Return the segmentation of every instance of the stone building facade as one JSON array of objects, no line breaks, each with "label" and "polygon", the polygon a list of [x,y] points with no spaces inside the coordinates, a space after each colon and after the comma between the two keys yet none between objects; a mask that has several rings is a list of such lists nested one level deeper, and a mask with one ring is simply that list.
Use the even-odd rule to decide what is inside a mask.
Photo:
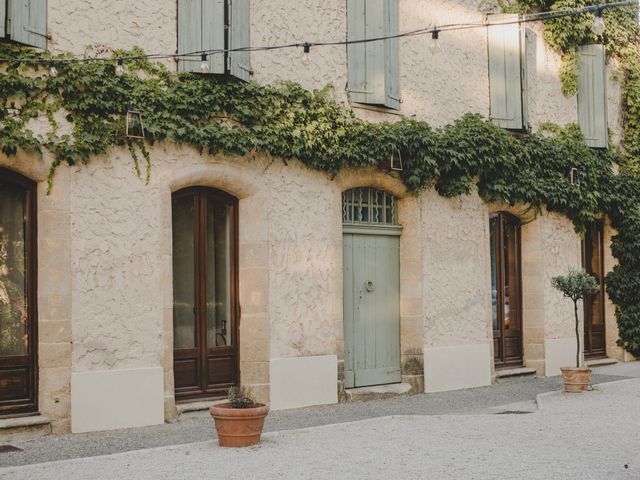
[{"label": "stone building facade", "polygon": [[[149,147],[153,166],[150,183],[146,185],[133,174],[128,152],[117,149],[81,168],[61,166],[55,174],[53,191],[47,195],[47,174],[52,158],[47,152],[42,159],[21,151],[11,159],[0,155],[0,179],[10,171],[34,182],[37,196],[37,412],[53,432],[98,430],[158,423],[176,418],[175,325],[175,193],[202,186],[232,197],[226,219],[237,214],[237,234],[227,221],[226,239],[238,238],[227,254],[232,276],[225,276],[238,301],[226,307],[237,323],[236,354],[238,380],[275,409],[337,402],[344,395],[345,385],[345,352],[356,342],[345,333],[345,242],[343,193],[363,187],[392,195],[397,213],[395,225],[403,227],[397,237],[398,315],[397,382],[407,383],[413,392],[432,392],[491,384],[496,378],[494,318],[497,292],[492,286],[493,218],[517,219],[519,240],[518,291],[520,358],[511,366],[532,368],[538,376],[559,375],[559,367],[573,363],[575,342],[571,307],[550,285],[550,278],[581,265],[581,239],[568,219],[556,214],[531,215],[524,206],[487,205],[476,194],[449,200],[430,190],[414,196],[394,174],[371,169],[344,170],[334,178],[294,162],[274,162],[259,153],[245,158],[202,155],[192,147],[162,143]],[[400,114],[442,126],[471,111],[490,117],[487,27],[440,34],[441,52],[431,52],[429,34],[399,39],[399,108],[391,109],[352,102],[344,86],[348,83],[347,48],[343,45],[311,49],[308,66],[303,62],[301,48],[251,53],[251,79],[266,85],[290,79],[310,89],[332,85],[338,102],[370,121],[393,120]],[[47,0],[48,48],[54,52],[101,52],[140,45],[147,52],[176,52],[178,40],[178,0],[110,1],[106,2]],[[347,1],[343,0],[250,1],[251,45],[271,45],[347,38]],[[569,123],[577,121],[577,97],[563,97],[558,76],[559,57],[544,44],[539,23],[525,26],[528,121],[534,131],[543,122]],[[471,0],[420,1],[398,0],[398,29],[402,32],[434,25],[483,22],[485,15]],[[604,311],[606,356],[623,362],[628,356],[616,345],[617,331],[613,305],[606,300]],[[607,116],[616,140],[620,135],[619,87],[612,74],[607,76]],[[605,224],[603,269],[609,271],[614,263],[609,247],[612,231]],[[166,66],[178,69],[173,59]]]}]

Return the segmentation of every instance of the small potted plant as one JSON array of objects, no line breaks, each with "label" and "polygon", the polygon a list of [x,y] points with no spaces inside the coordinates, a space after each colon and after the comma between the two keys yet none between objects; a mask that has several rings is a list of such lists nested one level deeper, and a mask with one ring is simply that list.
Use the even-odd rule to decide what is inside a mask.
[{"label": "small potted plant", "polygon": [[588,389],[591,376],[591,369],[587,367],[580,367],[580,342],[578,308],[578,301],[598,292],[599,288],[598,283],[595,278],[583,270],[571,269],[567,275],[554,277],[552,279],[552,285],[566,297],[571,299],[574,303],[575,325],[575,330],[577,347],[576,356],[576,367],[567,367],[561,368],[566,392],[582,392]]},{"label": "small potted plant", "polygon": [[243,447],[253,445],[259,442],[263,428],[265,418],[270,410],[268,406],[254,401],[248,388],[235,386],[228,389],[228,402],[212,406],[209,410],[211,415],[214,419],[217,432],[219,445],[225,447]]}]

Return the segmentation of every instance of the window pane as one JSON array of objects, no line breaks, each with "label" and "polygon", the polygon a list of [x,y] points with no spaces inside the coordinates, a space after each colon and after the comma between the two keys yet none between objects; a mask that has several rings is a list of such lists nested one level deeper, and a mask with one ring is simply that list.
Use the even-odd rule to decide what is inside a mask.
[{"label": "window pane", "polygon": [[[600,285],[602,285],[602,274],[603,268],[601,255],[602,249],[602,227],[595,225],[587,231],[585,239],[588,243],[587,248],[589,255],[587,269],[588,273],[595,276]],[[594,325],[599,325],[603,323],[602,312],[602,300],[603,302],[602,287],[599,292],[592,296],[591,323]]]},{"label": "window pane", "polygon": [[511,328],[518,329],[518,276],[517,253],[517,226],[505,220],[504,229],[504,292],[504,327],[506,331]]},{"label": "window pane", "polygon": [[0,356],[22,356],[28,353],[28,314],[26,277],[27,269],[27,259],[26,255],[27,241],[26,235],[27,227],[27,192],[22,188],[0,180]]},{"label": "window pane", "polygon": [[230,260],[231,256],[230,247],[230,206],[209,197],[207,213],[207,300],[207,341],[209,347],[232,345],[232,330],[230,305],[230,275],[231,269]]},{"label": "window pane", "polygon": [[173,200],[173,247],[174,323],[174,348],[194,348],[196,343],[195,283],[195,197],[180,197]]},{"label": "window pane", "polygon": [[367,187],[360,187],[342,193],[343,207],[343,223],[352,224],[389,225],[397,225],[397,220],[396,203],[393,196],[383,191]]},{"label": "window pane", "polygon": [[497,308],[498,302],[498,279],[497,254],[497,244],[496,246],[497,236],[498,221],[497,217],[490,220],[490,254],[491,276],[491,291],[492,313],[493,330],[499,330],[498,319],[498,312]]}]

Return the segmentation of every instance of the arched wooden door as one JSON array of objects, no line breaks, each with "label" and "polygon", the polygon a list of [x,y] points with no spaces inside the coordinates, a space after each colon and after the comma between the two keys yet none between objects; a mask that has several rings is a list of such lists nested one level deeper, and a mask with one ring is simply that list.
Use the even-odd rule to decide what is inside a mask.
[{"label": "arched wooden door", "polygon": [[22,176],[0,168],[0,415],[37,411],[37,331],[36,276],[37,268],[36,247],[37,243],[36,232],[36,184]]},{"label": "arched wooden door", "polygon": [[238,207],[237,200],[226,193],[203,187],[195,187],[179,191],[172,197],[173,249],[173,291],[174,375],[176,399],[181,400],[209,397],[222,396],[229,387],[239,383],[238,354],[238,285],[237,280],[238,262]]},{"label": "arched wooden door", "polygon": [[605,324],[605,298],[604,275],[604,227],[602,222],[597,222],[586,231],[582,246],[582,258],[583,266],[589,274],[595,276],[599,283],[600,288],[598,292],[584,300],[584,351],[585,357],[590,358],[606,357]]},{"label": "arched wooden door", "polygon": [[494,351],[494,364],[496,369],[523,366],[521,285],[520,221],[515,217],[506,213],[499,213],[491,216],[490,221],[491,275],[491,287]]}]

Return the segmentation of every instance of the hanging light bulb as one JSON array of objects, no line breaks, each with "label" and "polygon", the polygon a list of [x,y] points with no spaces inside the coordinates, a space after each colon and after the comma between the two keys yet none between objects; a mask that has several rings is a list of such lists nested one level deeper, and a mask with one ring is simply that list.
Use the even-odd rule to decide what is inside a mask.
[{"label": "hanging light bulb", "polygon": [[432,33],[432,41],[429,47],[430,51],[434,55],[440,52],[441,50],[441,45],[439,39],[439,31],[437,30],[433,30]]},{"label": "hanging light bulb", "polygon": [[125,71],[123,60],[119,58],[117,61],[117,66],[116,64],[115,72],[116,76],[120,77],[124,75]]},{"label": "hanging light bulb", "polygon": [[203,73],[208,73],[209,71],[209,64],[207,60],[207,55],[202,53],[201,58],[202,61],[200,67],[200,71]]},{"label": "hanging light bulb", "polygon": [[596,11],[594,20],[592,24],[591,29],[593,33],[600,36],[601,35],[605,32],[605,25],[604,21],[602,17],[601,11],[602,10],[598,9]]},{"label": "hanging light bulb", "polygon": [[56,64],[51,63],[49,73],[50,71],[50,76],[55,77],[58,75],[58,71],[55,65]]},{"label": "hanging light bulb", "polygon": [[310,49],[311,45],[309,43],[305,43],[304,45],[303,43],[303,50],[302,63],[307,67],[310,63],[310,55],[309,57]]}]

